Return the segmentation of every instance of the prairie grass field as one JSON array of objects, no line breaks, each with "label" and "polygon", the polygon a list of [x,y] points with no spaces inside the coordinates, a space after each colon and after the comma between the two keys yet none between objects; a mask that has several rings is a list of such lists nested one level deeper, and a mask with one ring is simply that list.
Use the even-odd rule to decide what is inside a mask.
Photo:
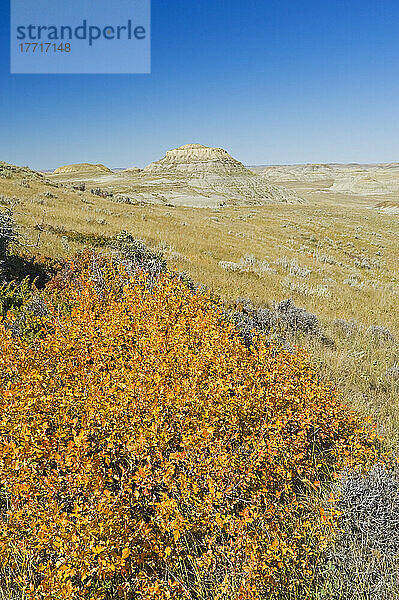
[{"label": "prairie grass field", "polygon": [[[326,346],[317,340],[298,333],[291,341],[306,348],[325,377],[334,381],[346,402],[352,407],[375,418],[388,444],[396,445],[399,440],[397,401],[399,383],[396,366],[399,361],[399,223],[396,215],[382,213],[376,210],[377,199],[316,191],[318,186],[299,182],[283,182],[297,189],[306,202],[298,205],[275,204],[216,208],[193,208],[156,205],[125,205],[87,193],[30,181],[30,188],[21,187],[19,179],[0,179],[0,195],[20,199],[13,212],[22,233],[44,255],[55,257],[71,255],[85,245],[103,247],[118,231],[125,230],[154,248],[161,249],[171,268],[186,272],[194,281],[207,285],[228,305],[238,298],[248,298],[256,306],[268,306],[290,297],[296,304],[317,315],[327,336],[335,342],[335,347]],[[44,197],[48,190],[56,197]]]},{"label": "prairie grass field", "polygon": [[[4,166],[0,170],[0,211],[12,210],[19,242],[10,244],[12,254],[39,257],[50,269],[62,259],[75,261],[51,279],[46,301],[55,305],[48,313],[39,291],[30,298],[30,289],[2,287],[4,317],[9,296],[17,312],[14,321],[4,320],[13,336],[1,335],[7,391],[12,419],[3,411],[1,424],[9,439],[18,440],[21,464],[32,465],[32,473],[51,472],[52,477],[27,476],[6,458],[14,446],[3,446],[3,466],[21,503],[28,492],[24,512],[7,513],[0,536],[0,597],[5,600],[102,599],[216,600],[220,598],[275,600],[385,600],[399,598],[399,477],[397,469],[380,465],[383,456],[397,457],[399,438],[399,222],[396,215],[376,208],[381,199],[328,191],[328,185],[288,180],[283,184],[301,197],[304,202],[195,207],[126,202],[80,188],[79,180]],[[129,288],[119,265],[130,268],[139,254],[151,278],[149,287],[140,278]],[[132,502],[140,515],[137,532],[147,531],[148,540],[131,532],[128,517]],[[40,379],[35,370],[37,347],[44,364],[51,366]],[[5,478],[0,499],[4,511],[12,500]],[[272,432],[268,448],[256,427],[257,421]],[[231,335],[232,325],[220,324],[220,314],[232,318],[240,338]],[[63,468],[54,467],[53,451],[46,455],[50,437]],[[353,465],[368,464],[368,472],[346,470],[344,459]],[[117,246],[124,260],[117,266],[108,260]],[[252,346],[251,325],[259,323],[260,340]],[[266,402],[260,401],[269,376],[274,383]],[[264,345],[264,335],[281,349],[275,354]],[[144,547],[150,569],[140,571]],[[291,401],[299,416],[291,422]],[[158,459],[148,463],[148,447]],[[305,439],[313,439],[310,454]],[[375,422],[377,437],[368,427]]]}]

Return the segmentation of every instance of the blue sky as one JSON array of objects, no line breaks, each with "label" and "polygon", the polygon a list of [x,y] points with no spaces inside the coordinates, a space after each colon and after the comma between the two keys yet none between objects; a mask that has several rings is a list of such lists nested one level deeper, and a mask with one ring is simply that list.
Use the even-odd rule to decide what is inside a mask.
[{"label": "blue sky", "polygon": [[294,0],[228,0],[152,0],[152,71],[150,75],[9,75],[9,1],[1,0],[0,40],[0,160],[39,169],[49,169],[73,162],[101,162],[111,167],[142,166],[163,156],[166,150],[190,142],[223,147],[246,164],[274,164],[313,162],[382,162],[399,161],[399,3],[395,0]]}]

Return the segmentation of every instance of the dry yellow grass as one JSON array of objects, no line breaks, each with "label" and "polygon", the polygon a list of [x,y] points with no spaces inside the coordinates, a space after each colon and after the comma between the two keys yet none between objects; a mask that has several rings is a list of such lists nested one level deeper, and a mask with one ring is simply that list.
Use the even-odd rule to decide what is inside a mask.
[{"label": "dry yellow grass", "polygon": [[[256,304],[268,304],[291,296],[297,305],[317,314],[326,332],[336,343],[336,349],[326,347],[316,340],[301,337],[294,340],[309,349],[321,372],[335,381],[346,402],[365,413],[374,415],[390,442],[395,445],[399,440],[399,419],[396,406],[399,389],[399,381],[387,375],[386,370],[399,360],[398,342],[394,340],[376,342],[367,330],[371,325],[380,325],[389,329],[399,341],[399,221],[396,215],[381,214],[370,207],[377,201],[298,189],[308,202],[301,205],[274,205],[205,209],[149,205],[145,206],[121,204],[89,194],[29,179],[29,187],[20,184],[22,177],[17,174],[11,178],[0,178],[0,194],[19,197],[20,202],[15,207],[15,217],[24,236],[33,243],[38,239],[38,227],[42,226],[38,251],[50,256],[71,254],[84,245],[84,237],[77,241],[76,232],[87,236],[110,237],[123,229],[153,246],[161,244],[170,265],[187,272],[194,280],[208,285],[228,303],[240,296],[249,298]],[[249,271],[244,268],[228,271],[219,265],[220,261],[238,262],[249,253],[259,261],[267,261],[272,269],[260,266]],[[358,322],[358,330],[347,335],[334,324],[335,319]],[[51,192],[55,197],[45,197],[44,192]]]}]

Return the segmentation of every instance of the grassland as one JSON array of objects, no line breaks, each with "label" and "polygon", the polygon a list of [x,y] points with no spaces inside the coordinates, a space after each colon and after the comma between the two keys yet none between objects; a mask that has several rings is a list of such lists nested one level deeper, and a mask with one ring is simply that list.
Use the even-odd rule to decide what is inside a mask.
[{"label": "grassland", "polygon": [[335,346],[327,346],[315,338],[298,335],[290,341],[307,348],[322,374],[335,382],[346,403],[365,414],[372,414],[389,444],[396,446],[399,439],[399,418],[397,408],[399,383],[396,365],[399,361],[399,222],[396,215],[381,213],[373,208],[382,198],[360,197],[317,191],[318,186],[307,183],[284,182],[306,199],[303,205],[272,204],[260,206],[211,208],[190,208],[159,205],[123,204],[64,186],[58,187],[52,182],[17,172],[0,179],[0,192],[4,206],[14,197],[18,199],[13,212],[24,239],[41,253],[50,256],[67,256],[86,245],[102,247],[119,231],[125,230],[154,247],[162,249],[169,265],[188,273],[193,280],[210,286],[228,305],[238,297],[247,297],[256,305],[271,305],[290,296],[296,304],[316,314],[327,337],[335,341]]},{"label": "grassland", "polygon": [[[275,204],[200,208],[118,201],[118,188],[109,198],[72,188],[80,182],[41,176],[26,169],[11,169],[0,164],[0,207],[12,206],[22,245],[49,257],[71,256],[85,245],[105,249],[120,231],[125,230],[151,247],[162,251],[170,268],[186,272],[194,281],[208,285],[229,307],[239,298],[248,298],[255,307],[270,307],[287,298],[317,316],[323,335],[315,335],[313,330],[284,333],[287,343],[305,347],[311,354],[313,363],[325,379],[334,381],[344,402],[364,415],[372,415],[390,447],[396,450],[399,439],[397,400],[399,389],[399,296],[398,245],[399,223],[395,214],[374,208],[382,199],[327,191],[331,182],[284,181],[283,185],[289,187],[306,201],[301,204]],[[347,531],[332,554],[335,566],[324,565],[328,572],[323,584],[305,598],[343,600],[350,596],[360,600],[399,597],[397,583],[397,493],[399,482],[379,471],[377,466],[368,479],[357,480],[354,474],[342,480],[343,524]],[[13,587],[7,590],[0,571],[0,597],[12,598]],[[293,599],[286,590],[280,600]],[[134,192],[129,190],[129,198],[134,201]]]}]

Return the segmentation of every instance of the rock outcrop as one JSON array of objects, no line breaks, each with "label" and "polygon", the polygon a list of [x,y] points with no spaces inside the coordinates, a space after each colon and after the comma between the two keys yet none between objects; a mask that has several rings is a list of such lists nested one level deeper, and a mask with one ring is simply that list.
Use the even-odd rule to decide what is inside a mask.
[{"label": "rock outcrop", "polygon": [[373,195],[381,195],[399,192],[399,172],[395,173],[394,169],[390,170],[376,169],[360,173],[356,172],[350,173],[346,176],[337,179],[328,191],[362,196]]},{"label": "rock outcrop", "polygon": [[56,170],[52,175],[57,182],[88,181],[94,186],[94,182],[102,189],[113,193],[115,197],[128,198],[130,203],[135,201],[144,203],[202,207],[215,207],[233,205],[251,205],[271,203],[297,203],[303,201],[296,193],[277,184],[271,184],[264,174],[258,174],[247,168],[239,161],[232,157],[225,149],[207,147],[200,144],[187,144],[178,148],[168,151],[164,158],[149,165],[143,170],[133,167],[116,172],[112,172],[102,165],[71,165]]},{"label": "rock outcrop", "polygon": [[395,215],[399,214],[399,200],[395,201],[396,200],[388,200],[379,203],[374,207],[380,212],[390,214],[395,214]]},{"label": "rock outcrop", "polygon": [[200,176],[201,174],[210,175],[215,174],[224,176],[229,175],[237,176],[242,175],[252,175],[251,171],[245,168],[243,164],[229,155],[227,151],[221,148],[217,148],[207,147],[200,144],[187,144],[175,149],[169,150],[163,159],[152,163],[145,168],[143,172],[158,174],[171,174],[187,176]]},{"label": "rock outcrop", "polygon": [[309,188],[313,184],[320,186],[321,190],[336,194],[344,194],[360,196],[395,194],[399,193],[399,166],[397,162],[388,164],[326,164],[282,165],[265,167],[261,172],[268,180],[277,183],[296,182],[309,184]]},{"label": "rock outcrop", "polygon": [[266,167],[262,170],[262,174],[269,178],[272,181],[291,181],[316,182],[326,180],[333,180],[335,174],[335,170],[331,165],[325,164],[306,164],[304,165],[279,165]]},{"label": "rock outcrop", "polygon": [[275,202],[297,203],[302,201],[296,193],[276,185],[271,185],[264,175],[258,174],[247,168],[239,161],[230,156],[228,152],[221,148],[206,147],[200,144],[187,144],[175,149],[169,150],[161,160],[151,163],[142,172],[143,180],[162,183],[163,188],[161,194],[164,202],[192,206],[208,206],[236,204],[241,205],[259,204]]}]

